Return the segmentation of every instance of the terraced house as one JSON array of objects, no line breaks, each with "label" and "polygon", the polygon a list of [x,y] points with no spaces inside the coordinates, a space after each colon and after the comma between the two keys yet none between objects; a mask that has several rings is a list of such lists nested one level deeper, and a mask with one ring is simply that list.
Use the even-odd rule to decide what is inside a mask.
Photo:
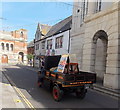
[{"label": "terraced house", "polygon": [[[56,55],[68,54],[70,50],[70,32],[72,20],[72,16],[70,16],[52,26],[48,26],[44,25],[46,27],[42,27],[42,25],[38,24],[35,36],[35,60],[34,58],[35,63],[35,67],[39,67],[39,61],[40,63],[39,57],[43,55],[47,56]],[[45,32],[43,31],[46,30]]]},{"label": "terraced house", "polygon": [[22,63],[26,64],[27,62],[27,56],[26,58],[27,52],[27,30],[23,29],[19,29],[21,30],[10,31],[12,32],[1,31],[0,34],[0,63],[6,64],[4,63],[15,64],[20,63],[24,64]]},{"label": "terraced house", "polygon": [[120,4],[117,0],[109,2],[104,0],[75,0],[73,10],[72,22],[71,37],[71,53],[75,53],[76,54],[79,61],[79,66],[81,70],[87,71],[96,72],[97,76],[97,80],[98,80],[102,81],[104,86],[110,88],[116,89],[120,89],[120,83],[119,85],[120,77],[120,34],[119,30],[120,26]]}]

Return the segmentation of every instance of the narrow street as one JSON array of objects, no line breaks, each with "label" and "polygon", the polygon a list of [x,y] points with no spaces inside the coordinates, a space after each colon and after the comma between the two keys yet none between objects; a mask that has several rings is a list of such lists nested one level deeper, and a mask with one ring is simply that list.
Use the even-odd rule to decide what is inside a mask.
[{"label": "narrow street", "polygon": [[[73,94],[65,95],[61,101],[59,102],[55,102],[52,97],[51,93],[45,88],[38,88],[37,85],[37,72],[34,71],[27,68],[23,66],[22,67],[14,66],[5,66],[4,68],[3,66],[3,71],[5,67],[5,69],[4,73],[8,75],[10,79],[11,79],[24,95],[30,102],[35,108],[117,108],[118,106],[118,100],[115,98],[109,96],[105,94],[100,93],[93,90],[88,90],[88,92],[85,98],[86,99],[81,100],[76,98],[77,97]],[[27,106],[24,101],[22,102],[25,104],[26,108]]]}]

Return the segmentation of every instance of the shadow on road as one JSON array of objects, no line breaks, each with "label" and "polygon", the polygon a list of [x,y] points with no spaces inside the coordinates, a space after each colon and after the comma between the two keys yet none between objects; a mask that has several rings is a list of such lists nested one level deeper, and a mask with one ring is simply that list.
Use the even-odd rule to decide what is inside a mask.
[{"label": "shadow on road", "polygon": [[116,108],[118,107],[118,102],[117,100],[107,96],[103,94],[99,94],[96,92],[92,91],[88,91],[88,92],[84,100],[79,100],[81,99],[76,98],[74,94],[65,95],[61,101],[62,102],[55,102],[52,96],[50,91],[48,89],[44,88],[39,88],[37,85],[37,72],[35,72],[25,68],[24,66],[19,67],[17,66],[6,66],[4,71],[3,71],[5,75],[6,73],[15,84],[22,92],[26,97],[35,107],[36,108],[102,108],[102,109],[103,110],[103,108]]}]

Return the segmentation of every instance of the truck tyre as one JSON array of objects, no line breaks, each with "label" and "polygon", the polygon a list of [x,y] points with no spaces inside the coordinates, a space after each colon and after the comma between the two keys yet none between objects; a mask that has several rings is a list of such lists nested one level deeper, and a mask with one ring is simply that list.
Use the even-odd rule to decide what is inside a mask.
[{"label": "truck tyre", "polygon": [[55,101],[60,101],[63,95],[63,90],[60,90],[59,86],[55,85],[53,88],[52,95],[53,93],[53,97]]},{"label": "truck tyre", "polygon": [[81,91],[76,91],[76,94],[77,98],[84,99],[86,95],[87,90],[83,88],[82,87]]}]

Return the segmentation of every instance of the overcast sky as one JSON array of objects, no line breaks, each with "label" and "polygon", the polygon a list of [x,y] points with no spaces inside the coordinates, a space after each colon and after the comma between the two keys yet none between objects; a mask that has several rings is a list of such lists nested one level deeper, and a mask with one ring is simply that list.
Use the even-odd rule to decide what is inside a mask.
[{"label": "overcast sky", "polygon": [[72,3],[68,2],[35,2],[2,2],[2,17],[0,15],[0,18],[3,18],[2,21],[2,29],[0,29],[1,30],[3,29],[7,31],[11,31],[16,30],[22,28],[27,29],[28,31],[28,42],[34,39],[34,35],[37,27],[37,24],[38,22],[42,24],[54,25],[56,23],[71,15],[72,15],[72,7],[73,9]]}]

